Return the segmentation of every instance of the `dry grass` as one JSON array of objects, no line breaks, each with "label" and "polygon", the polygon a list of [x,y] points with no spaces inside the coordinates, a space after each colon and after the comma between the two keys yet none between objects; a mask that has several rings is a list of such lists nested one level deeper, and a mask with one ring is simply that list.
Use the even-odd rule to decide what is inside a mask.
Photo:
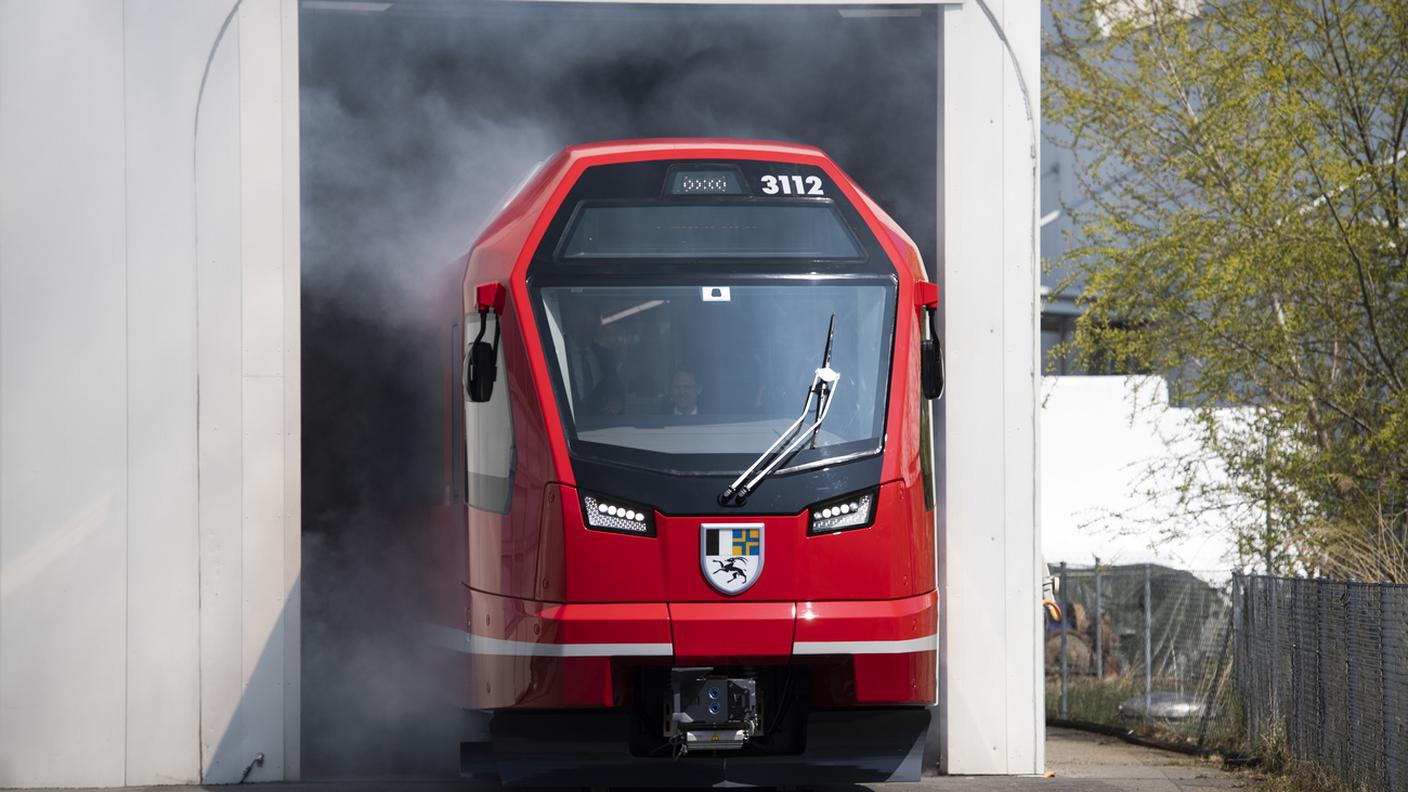
[{"label": "dry grass", "polygon": [[1250,775],[1245,787],[1256,792],[1351,792],[1351,788],[1337,780],[1326,777],[1310,766],[1296,764],[1279,772],[1273,773],[1262,771]]},{"label": "dry grass", "polygon": [[1359,513],[1368,516],[1363,521],[1313,522],[1288,538],[1302,555],[1306,570],[1321,575],[1338,579],[1372,582],[1408,583],[1408,513],[1386,509],[1352,481],[1345,479],[1339,485],[1342,496],[1360,506]]},{"label": "dry grass", "polygon": [[1254,773],[1250,774],[1250,782],[1245,786],[1257,792],[1352,792],[1351,787],[1337,780],[1326,776],[1312,765],[1292,759],[1283,723],[1277,723],[1252,747],[1252,751],[1262,762]]}]

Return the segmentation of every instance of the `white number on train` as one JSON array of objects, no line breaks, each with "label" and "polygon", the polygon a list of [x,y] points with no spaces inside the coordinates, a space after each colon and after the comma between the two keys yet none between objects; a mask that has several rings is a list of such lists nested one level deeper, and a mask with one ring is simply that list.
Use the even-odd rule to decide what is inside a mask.
[{"label": "white number on train", "polygon": [[817,175],[803,177],[798,175],[786,176],[777,176],[768,174],[761,177],[763,193],[769,195],[781,194],[786,195],[801,195],[824,196],[822,181]]}]

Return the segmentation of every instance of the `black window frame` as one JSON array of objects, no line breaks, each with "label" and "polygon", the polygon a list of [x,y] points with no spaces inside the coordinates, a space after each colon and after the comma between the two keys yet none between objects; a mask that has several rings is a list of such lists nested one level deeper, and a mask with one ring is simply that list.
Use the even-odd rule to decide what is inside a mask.
[{"label": "black window frame", "polygon": [[[783,262],[800,260],[826,262],[830,264],[865,264],[869,259],[869,254],[834,199],[822,197],[785,197],[781,198],[718,194],[714,195],[666,196],[655,198],[586,199],[576,202],[552,252],[552,261],[564,266],[592,264],[616,260],[651,262],[670,261]],[[568,256],[563,253],[574,236],[584,213],[589,209],[601,207],[691,206],[807,206],[828,208],[857,256],[829,256],[765,255],[744,253],[736,255],[712,255],[692,252],[658,255],[612,255]]]}]

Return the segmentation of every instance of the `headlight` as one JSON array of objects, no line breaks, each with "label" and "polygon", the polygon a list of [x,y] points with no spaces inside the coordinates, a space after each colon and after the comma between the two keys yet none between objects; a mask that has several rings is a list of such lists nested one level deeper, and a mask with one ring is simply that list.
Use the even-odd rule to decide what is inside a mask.
[{"label": "headlight", "polygon": [[653,537],[656,533],[652,508],[639,504],[627,502],[619,499],[593,495],[584,493],[581,498],[583,512],[586,524],[589,529]]},{"label": "headlight", "polygon": [[814,535],[867,527],[874,522],[878,489],[871,489],[814,505],[810,508],[808,534]]}]

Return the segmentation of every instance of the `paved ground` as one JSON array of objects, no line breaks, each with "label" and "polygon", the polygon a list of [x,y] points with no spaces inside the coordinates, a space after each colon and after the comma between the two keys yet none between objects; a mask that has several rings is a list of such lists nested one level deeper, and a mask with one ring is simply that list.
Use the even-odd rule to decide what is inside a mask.
[{"label": "paved ground", "polygon": [[1048,770],[1056,774],[1051,778],[946,777],[931,779],[919,784],[887,785],[884,792],[1037,792],[1198,792],[1237,788],[1233,775],[1221,771],[1218,765],[1185,755],[1130,745],[1115,738],[1069,730],[1052,728],[1047,731],[1046,756]]},{"label": "paved ground", "polygon": [[[1204,792],[1238,787],[1234,777],[1219,770],[1218,765],[1180,754],[1133,746],[1114,738],[1063,729],[1047,729],[1046,764],[1055,777],[971,777],[953,776],[929,779],[919,783],[818,789],[814,792],[1047,792]],[[417,780],[248,785],[254,789],[272,792],[496,792],[481,784],[464,784]],[[143,792],[195,792],[200,787],[147,787]],[[234,787],[210,787],[214,790],[228,790]]]}]

